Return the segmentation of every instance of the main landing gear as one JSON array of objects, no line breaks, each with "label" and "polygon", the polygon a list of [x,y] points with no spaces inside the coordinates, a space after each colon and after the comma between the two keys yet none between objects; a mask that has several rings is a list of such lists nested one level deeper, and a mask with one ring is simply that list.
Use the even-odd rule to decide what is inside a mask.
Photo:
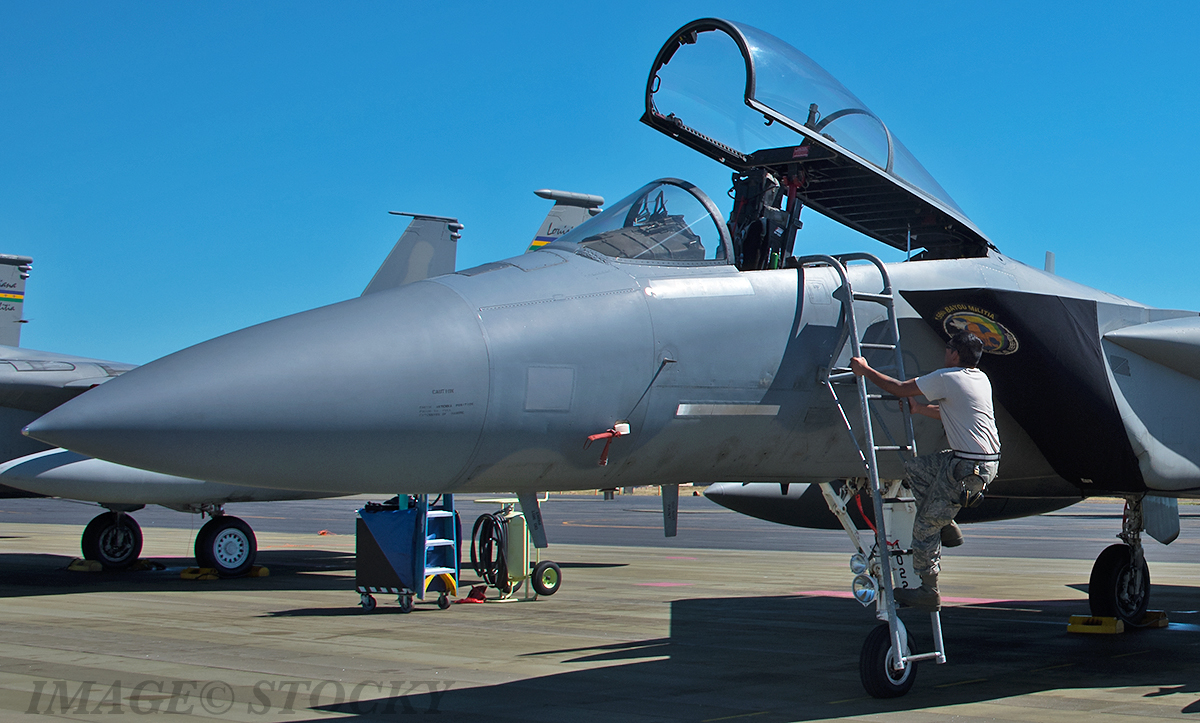
[{"label": "main landing gear", "polygon": [[[257,551],[256,537],[250,526],[239,518],[224,514],[220,506],[206,505],[200,508],[189,508],[189,511],[209,514],[212,518],[200,530],[196,537],[194,549],[197,567],[215,569],[220,577],[235,577],[246,574],[254,564]],[[143,536],[140,526],[130,514],[143,506],[114,506],[110,510],[99,515],[88,523],[81,538],[81,546],[84,559],[99,561],[105,570],[120,570],[129,568],[138,561],[143,545]]]},{"label": "main landing gear", "polygon": [[1141,541],[1141,533],[1144,528],[1142,498],[1130,498],[1126,502],[1122,531],[1118,536],[1124,543],[1109,546],[1098,557],[1091,572],[1088,591],[1090,609],[1094,617],[1115,617],[1130,625],[1137,626],[1141,625],[1149,604],[1150,576]]},{"label": "main landing gear", "polygon": [[101,514],[91,520],[84,530],[81,541],[81,546],[84,559],[98,561],[107,570],[127,569],[137,561],[143,546],[143,537],[139,524],[125,510],[112,510]]},{"label": "main landing gear", "polygon": [[211,520],[202,527],[196,537],[194,549],[197,566],[203,568],[214,568],[221,577],[236,577],[247,573],[254,564],[257,550],[256,538],[250,526],[239,518],[218,512],[213,515]]}]

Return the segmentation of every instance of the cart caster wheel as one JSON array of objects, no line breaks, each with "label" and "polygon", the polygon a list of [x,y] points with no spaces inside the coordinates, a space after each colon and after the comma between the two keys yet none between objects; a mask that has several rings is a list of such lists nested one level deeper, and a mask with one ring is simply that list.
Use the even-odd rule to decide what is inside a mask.
[{"label": "cart caster wheel", "polygon": [[451,602],[446,594],[443,594],[439,596],[437,603],[440,609],[445,610],[449,608],[451,604]]},{"label": "cart caster wheel", "polygon": [[[916,663],[909,663],[903,671],[895,671],[892,666],[897,656],[892,646],[889,627],[886,623],[875,627],[867,636],[860,655],[860,676],[865,690],[872,696],[878,698],[893,698],[905,695],[914,684],[916,676]],[[910,634],[907,638],[907,645],[910,651],[914,645]]]},{"label": "cart caster wheel", "polygon": [[531,584],[538,595],[549,596],[557,592],[561,584],[562,578],[559,566],[551,561],[541,561],[534,568],[531,580]]},{"label": "cart caster wheel", "polygon": [[400,612],[406,614],[411,612],[414,608],[413,595],[401,595],[398,597],[398,601],[400,608]]},{"label": "cart caster wheel", "polygon": [[369,594],[363,593],[360,597],[360,604],[364,612],[371,612],[375,610],[377,603],[374,597]]}]

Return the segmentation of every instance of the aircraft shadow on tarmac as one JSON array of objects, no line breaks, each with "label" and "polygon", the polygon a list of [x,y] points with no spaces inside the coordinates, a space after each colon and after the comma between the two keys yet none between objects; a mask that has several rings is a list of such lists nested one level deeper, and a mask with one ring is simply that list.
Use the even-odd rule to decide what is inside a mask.
[{"label": "aircraft shadow on tarmac", "polygon": [[[11,553],[0,554],[0,570],[3,574],[0,584],[0,599],[9,598],[92,592],[139,592],[244,589],[251,585],[255,590],[286,591],[317,590],[346,590],[348,602],[346,608],[308,609],[276,612],[272,616],[329,616],[360,614],[353,579],[338,575],[305,574],[331,571],[350,572],[355,571],[355,555],[347,553],[311,549],[295,550],[268,549],[259,552],[257,563],[270,571],[269,577],[195,581],[181,579],[180,571],[195,564],[190,558],[151,558],[155,562],[166,564],[166,569],[93,573],[69,571],[70,557],[60,555]],[[560,568],[602,568],[625,567],[627,563],[560,562]],[[464,567],[462,582],[464,589],[480,582]],[[388,606],[381,605],[379,613],[388,612]]]},{"label": "aircraft shadow on tarmac", "polygon": [[[552,721],[582,718],[704,720],[753,716],[756,721],[813,720],[1006,699],[1044,691],[1138,686],[1155,688],[1144,695],[1146,711],[1138,712],[1136,698],[1119,706],[1126,715],[1161,715],[1166,711],[1151,698],[1174,695],[1181,713],[1200,712],[1200,687],[1195,672],[1200,666],[1200,613],[1192,608],[1200,597],[1198,588],[1155,586],[1153,606],[1167,609],[1173,620],[1171,628],[1128,632],[1122,635],[1080,635],[1066,632],[1068,616],[1086,612],[1087,602],[1079,599],[1008,602],[948,608],[942,615],[950,663],[941,667],[922,663],[914,689],[905,697],[883,701],[867,697],[859,681],[859,647],[875,623],[872,613],[842,599],[813,597],[705,598],[673,601],[669,637],[570,650],[544,651],[532,657],[577,652],[563,663],[610,663],[602,667],[461,690],[450,689],[319,707],[312,711],[370,717],[382,710],[484,715],[488,721]],[[1076,696],[1007,704],[1081,711],[1113,707],[1114,701]],[[922,613],[904,612],[918,648],[929,649],[929,628]]]},{"label": "aircraft shadow on tarmac", "polygon": [[[363,610],[357,605],[343,607],[325,608],[303,608],[274,611],[263,617],[281,618],[294,617],[335,617],[361,615]],[[626,567],[629,563],[570,562],[558,563],[560,569],[594,569]],[[376,595],[380,604],[371,614],[402,614],[394,595]],[[472,586],[483,584],[483,580],[472,574],[468,566],[463,566],[459,582],[459,596],[465,596]],[[418,601],[413,612],[430,611],[435,609]],[[434,603],[437,599],[437,594],[430,593],[425,598],[424,603]],[[523,588],[517,587],[516,596],[520,597],[524,592]]]},{"label": "aircraft shadow on tarmac", "polygon": [[256,563],[269,569],[269,576],[261,578],[243,578],[198,581],[181,579],[180,571],[195,564],[191,558],[152,558],[168,567],[160,570],[112,571],[94,573],[69,571],[70,557],[59,555],[11,553],[0,554],[0,568],[3,572],[3,581],[0,585],[0,599],[7,598],[92,592],[138,592],[245,589],[249,585],[256,590],[345,590],[354,598],[353,580],[342,576],[304,573],[355,570],[354,554],[319,550],[305,549],[301,550],[264,550],[259,553]]}]

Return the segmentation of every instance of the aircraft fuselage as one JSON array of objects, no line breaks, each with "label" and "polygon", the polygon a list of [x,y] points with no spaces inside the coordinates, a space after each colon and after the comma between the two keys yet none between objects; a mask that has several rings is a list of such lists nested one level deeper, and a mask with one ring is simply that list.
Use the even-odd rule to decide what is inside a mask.
[{"label": "aircraft fuselage", "polygon": [[[743,272],[727,264],[669,264],[614,258],[554,243],[540,251],[268,322],[197,345],[127,373],[32,424],[31,434],[86,454],[153,471],[234,484],[364,492],[488,492],[729,481],[815,482],[862,475],[862,467],[836,406],[819,378],[841,341],[836,276],[827,267]],[[943,341],[931,324],[938,304],[983,307],[1001,297],[1061,304],[1060,296],[1092,309],[1109,325],[1143,323],[1182,312],[1159,312],[1055,277],[997,254],[986,258],[911,262],[889,266],[898,294],[907,377],[940,367]],[[1046,430],[1015,420],[999,389],[997,408],[1005,455],[995,495],[1064,496],[1083,488],[1144,490],[1136,454],[1116,452],[1103,463],[1121,475],[1108,477],[1078,460],[1096,453],[1050,451]],[[1016,340],[1026,345],[1011,356],[986,358],[982,368],[1015,384],[1004,366],[1016,357],[1053,354],[1036,331],[1021,331]],[[584,450],[584,438],[611,428],[626,420],[633,432],[612,440],[608,465],[599,466],[602,442]],[[917,420],[918,451],[934,451],[945,443],[937,421]],[[884,318],[882,308],[860,302],[856,312],[866,336]],[[879,274],[869,267],[850,267],[855,290],[877,290]],[[880,459],[884,477],[903,476],[900,457]],[[1001,326],[1037,328],[1038,319],[1004,319]],[[899,412],[893,404],[881,421],[899,431]],[[1107,407],[1120,417],[1112,400],[1097,399],[1091,412]]]}]

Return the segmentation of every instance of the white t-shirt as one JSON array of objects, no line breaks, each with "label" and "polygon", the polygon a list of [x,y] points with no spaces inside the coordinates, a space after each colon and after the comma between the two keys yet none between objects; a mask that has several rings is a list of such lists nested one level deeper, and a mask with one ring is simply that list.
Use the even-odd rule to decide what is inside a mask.
[{"label": "white t-shirt", "polygon": [[1000,442],[995,422],[990,381],[984,372],[975,368],[952,367],[944,368],[917,378],[916,383],[921,392],[932,402],[938,404],[943,425],[951,449],[969,456],[981,456],[996,455],[1000,454]]}]

